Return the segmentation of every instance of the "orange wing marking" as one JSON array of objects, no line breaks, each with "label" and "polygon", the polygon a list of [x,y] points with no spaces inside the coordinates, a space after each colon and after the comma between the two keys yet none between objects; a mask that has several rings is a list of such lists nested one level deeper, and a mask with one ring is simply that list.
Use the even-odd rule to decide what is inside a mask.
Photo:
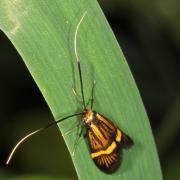
[{"label": "orange wing marking", "polygon": [[111,154],[113,151],[117,146],[115,142],[111,142],[113,143],[105,150],[103,150],[93,153],[91,153],[91,157],[93,158],[103,155]]},{"label": "orange wing marking", "polygon": [[99,143],[94,137],[92,133],[93,132],[89,132],[89,136],[90,144],[93,149],[98,149],[103,147],[99,144]]},{"label": "orange wing marking", "polygon": [[121,141],[122,135],[121,131],[118,129],[117,130],[116,141],[119,142]]},{"label": "orange wing marking", "polygon": [[110,129],[114,130],[115,128],[111,123],[107,121],[104,117],[97,113],[96,115],[98,119],[105,123]]},{"label": "orange wing marking", "polygon": [[103,146],[104,146],[108,143],[106,139],[105,139],[103,135],[100,131],[96,125],[92,124],[91,123],[91,128],[94,133],[98,138],[101,143],[102,141]]},{"label": "orange wing marking", "polygon": [[109,165],[110,163],[111,165],[111,162],[109,158],[109,157],[110,156],[106,157],[106,159]]},{"label": "orange wing marking", "polygon": [[104,157],[105,163],[106,166],[109,167],[108,162],[106,157]]},{"label": "orange wing marking", "polygon": [[105,137],[105,139],[109,140],[108,139],[110,138],[110,134],[106,127],[103,125],[101,126],[99,126],[100,131],[102,132]]}]

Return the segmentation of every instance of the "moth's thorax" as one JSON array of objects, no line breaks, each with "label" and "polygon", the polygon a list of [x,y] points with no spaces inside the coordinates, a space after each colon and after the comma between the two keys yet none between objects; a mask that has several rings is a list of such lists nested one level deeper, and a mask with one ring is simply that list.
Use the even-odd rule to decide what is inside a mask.
[{"label": "moth's thorax", "polygon": [[94,118],[95,112],[93,112],[93,111],[89,109],[85,109],[83,113],[82,119],[85,124],[88,124],[92,122]]}]

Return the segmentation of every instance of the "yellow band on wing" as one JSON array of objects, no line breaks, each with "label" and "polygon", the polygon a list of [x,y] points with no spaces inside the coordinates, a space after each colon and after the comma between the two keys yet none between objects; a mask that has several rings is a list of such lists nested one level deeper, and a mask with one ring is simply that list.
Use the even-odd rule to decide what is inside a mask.
[{"label": "yellow band on wing", "polygon": [[121,140],[122,134],[120,130],[118,128],[116,138],[117,143],[118,142],[122,141]]},{"label": "yellow band on wing", "polygon": [[113,143],[105,150],[101,150],[95,153],[91,153],[91,157],[93,158],[97,157],[101,155],[111,154],[113,151],[117,146],[115,142],[111,142]]}]

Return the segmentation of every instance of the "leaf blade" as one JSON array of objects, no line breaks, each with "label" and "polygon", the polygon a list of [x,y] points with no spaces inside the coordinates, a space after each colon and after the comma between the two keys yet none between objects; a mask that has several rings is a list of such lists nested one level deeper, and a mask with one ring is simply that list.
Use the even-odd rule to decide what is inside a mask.
[{"label": "leaf blade", "polygon": [[[125,59],[109,26],[96,1],[79,1],[75,3],[64,1],[42,1],[44,2],[30,0],[26,3],[18,1],[9,1],[5,0],[0,3],[2,8],[1,15],[1,27],[14,45],[23,59],[25,63],[40,89],[50,108],[53,114],[56,119],[63,116],[71,114],[77,111],[78,104],[73,96],[71,89],[74,80],[79,88],[78,77],[73,46],[73,39],[75,28],[83,12],[87,10],[88,14],[80,29],[78,36],[78,50],[81,60],[85,95],[88,96],[93,78],[98,82],[95,91],[95,109],[106,116],[114,122],[124,131],[131,136],[135,142],[135,146],[131,150],[124,152],[124,160],[121,169],[116,173],[111,176],[104,174],[97,169],[89,157],[87,144],[84,140],[79,143],[77,153],[73,161],[80,179],[108,179],[106,178],[117,179],[117,175],[124,179],[152,179],[152,177],[156,179],[162,179],[161,172],[156,150],[147,116],[144,109],[140,96]],[[68,120],[59,125],[62,133],[66,132],[78,119],[74,117],[72,120]],[[73,143],[76,137],[75,131],[65,139],[68,148],[72,153]]]}]

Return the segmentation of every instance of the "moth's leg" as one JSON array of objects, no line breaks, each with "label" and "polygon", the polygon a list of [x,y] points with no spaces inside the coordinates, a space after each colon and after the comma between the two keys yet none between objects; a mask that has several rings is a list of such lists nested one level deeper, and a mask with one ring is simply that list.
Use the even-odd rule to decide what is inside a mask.
[{"label": "moth's leg", "polygon": [[70,134],[73,130],[79,127],[79,124],[75,126],[70,129],[61,135],[64,137],[65,137]]},{"label": "moth's leg", "polygon": [[83,104],[83,102],[81,98],[77,93],[74,86],[72,88],[73,93],[78,101],[82,107],[84,107]]},{"label": "moth's leg", "polygon": [[67,131],[63,134],[61,135],[64,137],[70,134],[74,129],[79,128],[80,125],[81,127],[82,123],[80,120],[79,123],[75,126],[74,126]]},{"label": "moth's leg", "polygon": [[94,98],[94,90],[96,83],[95,79],[93,82],[91,93],[91,95],[88,101],[86,106],[88,106],[91,101],[91,110],[93,108]]},{"label": "moth's leg", "polygon": [[76,139],[73,150],[72,155],[74,158],[75,154],[77,147],[78,144],[83,132],[84,126],[82,124],[81,129]]}]

